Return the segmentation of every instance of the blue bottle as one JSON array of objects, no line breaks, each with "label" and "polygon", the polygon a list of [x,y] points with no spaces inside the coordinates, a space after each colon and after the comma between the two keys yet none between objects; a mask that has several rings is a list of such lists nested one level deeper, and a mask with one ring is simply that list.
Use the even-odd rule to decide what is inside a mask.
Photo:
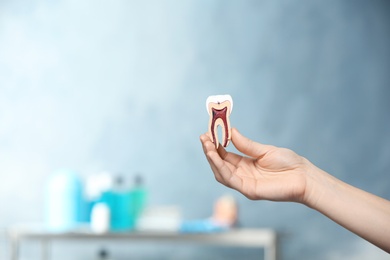
[{"label": "blue bottle", "polygon": [[81,223],[85,216],[84,212],[83,187],[82,183],[76,171],[66,169],[62,169],[55,172],[49,179],[47,184],[45,198],[46,204],[45,211],[47,228],[53,231],[66,231],[77,228]]},{"label": "blue bottle", "polygon": [[133,199],[133,192],[124,185],[122,177],[117,177],[115,185],[113,189],[109,191],[103,193],[101,201],[108,205],[111,213],[110,226],[111,231],[128,231],[134,229],[134,218],[132,210],[131,212],[131,207]]}]

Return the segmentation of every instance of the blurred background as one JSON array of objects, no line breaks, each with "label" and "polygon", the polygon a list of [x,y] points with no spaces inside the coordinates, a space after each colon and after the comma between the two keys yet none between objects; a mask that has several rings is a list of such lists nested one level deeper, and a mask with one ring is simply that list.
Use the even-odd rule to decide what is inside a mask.
[{"label": "blurred background", "polygon": [[[235,102],[230,123],[248,137],[259,142],[290,148],[338,178],[374,194],[390,199],[390,3],[386,1],[224,1],[220,0],[206,1],[62,1],[16,1],[2,0],[0,4],[0,224],[1,230],[18,223],[39,222],[44,219],[45,184],[52,173],[61,168],[73,169],[83,177],[102,171],[119,172],[130,178],[141,172],[148,188],[148,205],[177,205],[184,219],[206,218],[211,215],[214,201],[223,194],[233,195],[239,205],[239,222],[242,227],[272,228],[281,233],[281,259],[389,259],[388,255],[316,212],[300,204],[252,201],[216,182],[202,151],[198,136],[207,131],[208,117],[204,102],[209,95],[230,94]],[[121,246],[108,241],[105,245],[111,249],[113,259],[258,259],[259,251],[250,249],[233,249],[208,247],[141,244]],[[72,259],[94,259],[97,244],[86,242],[85,246],[68,243],[54,247],[56,259],[70,259],[63,252],[73,251]],[[26,259],[37,259],[40,250],[26,247],[21,251]],[[7,238],[2,234],[0,258],[7,259]],[[235,151],[232,145],[227,150]]]}]

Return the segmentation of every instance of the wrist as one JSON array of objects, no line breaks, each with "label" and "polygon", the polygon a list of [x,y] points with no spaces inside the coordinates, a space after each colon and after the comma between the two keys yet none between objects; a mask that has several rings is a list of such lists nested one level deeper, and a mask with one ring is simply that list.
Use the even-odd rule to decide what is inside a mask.
[{"label": "wrist", "polygon": [[318,210],[322,200],[326,197],[326,192],[334,188],[337,182],[335,178],[319,168],[306,159],[307,164],[306,179],[306,185],[304,195],[302,200],[302,204],[314,209]]}]

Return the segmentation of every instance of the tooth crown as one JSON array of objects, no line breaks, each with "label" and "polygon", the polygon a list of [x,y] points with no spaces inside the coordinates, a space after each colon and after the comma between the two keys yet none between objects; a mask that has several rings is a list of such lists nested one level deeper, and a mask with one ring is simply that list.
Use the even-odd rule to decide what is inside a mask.
[{"label": "tooth crown", "polygon": [[225,95],[217,95],[209,96],[206,101],[206,108],[210,116],[211,111],[210,113],[209,104],[211,103],[216,104],[220,104],[226,101],[230,102],[230,108],[229,115],[232,111],[233,107],[233,101],[231,96],[227,94]]},{"label": "tooth crown", "polygon": [[231,137],[230,119],[229,118],[233,107],[233,103],[232,99],[230,95],[217,95],[213,96],[209,96],[206,101],[206,106],[210,117],[209,124],[209,129],[208,133],[211,139],[214,143],[217,149],[219,145],[217,128],[219,125],[222,129],[222,133],[223,137],[222,140],[222,144],[225,148],[229,144]]}]

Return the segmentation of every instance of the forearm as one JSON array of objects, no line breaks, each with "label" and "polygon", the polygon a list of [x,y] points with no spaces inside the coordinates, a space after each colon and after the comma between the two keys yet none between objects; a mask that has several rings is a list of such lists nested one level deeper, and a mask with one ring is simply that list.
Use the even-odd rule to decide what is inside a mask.
[{"label": "forearm", "polygon": [[307,179],[307,193],[304,202],[306,205],[320,212],[339,224],[377,246],[390,253],[390,201],[384,199],[369,193],[347,184],[312,165],[310,172]]}]

